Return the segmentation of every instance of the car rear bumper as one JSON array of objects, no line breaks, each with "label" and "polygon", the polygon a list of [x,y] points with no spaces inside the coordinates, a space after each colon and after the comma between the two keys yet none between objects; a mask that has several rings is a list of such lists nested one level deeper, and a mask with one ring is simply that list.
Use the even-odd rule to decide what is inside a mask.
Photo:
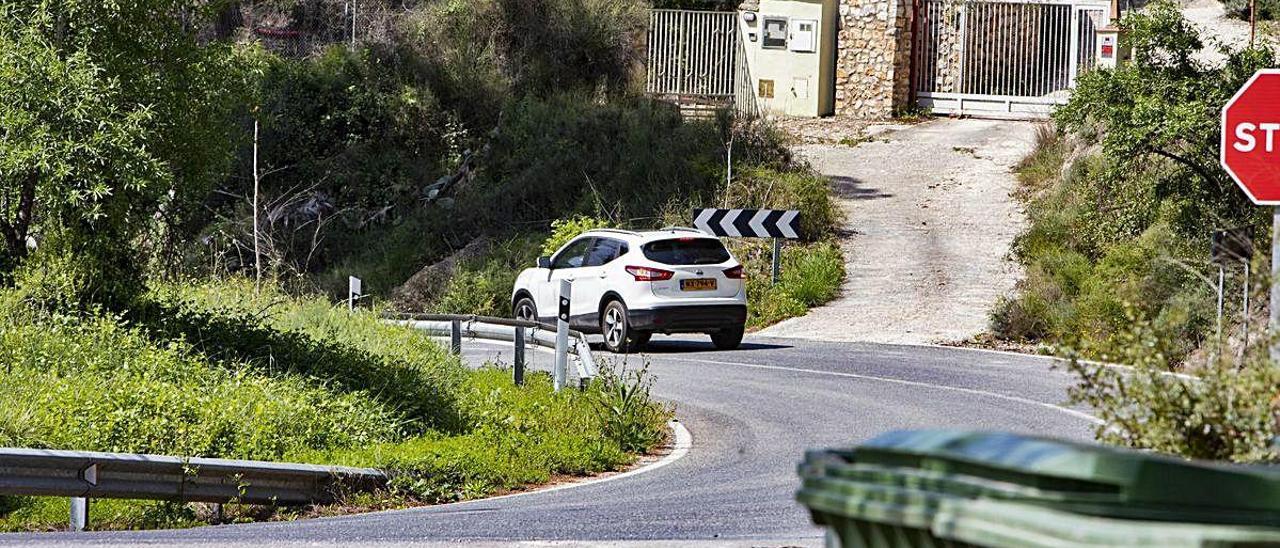
[{"label": "car rear bumper", "polygon": [[717,331],[721,329],[741,327],[745,324],[747,316],[747,306],[740,304],[724,305],[676,306],[642,310],[628,310],[629,322],[633,330],[666,333]]}]

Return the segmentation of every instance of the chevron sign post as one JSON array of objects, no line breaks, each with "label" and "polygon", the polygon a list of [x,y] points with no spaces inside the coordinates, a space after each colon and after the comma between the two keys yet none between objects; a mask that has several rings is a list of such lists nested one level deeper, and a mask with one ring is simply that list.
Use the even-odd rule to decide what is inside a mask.
[{"label": "chevron sign post", "polygon": [[772,276],[774,285],[779,281],[781,245],[783,239],[799,239],[798,225],[799,211],[791,210],[747,209],[712,209],[694,209],[693,214],[695,228],[716,236],[727,237],[773,238]]}]

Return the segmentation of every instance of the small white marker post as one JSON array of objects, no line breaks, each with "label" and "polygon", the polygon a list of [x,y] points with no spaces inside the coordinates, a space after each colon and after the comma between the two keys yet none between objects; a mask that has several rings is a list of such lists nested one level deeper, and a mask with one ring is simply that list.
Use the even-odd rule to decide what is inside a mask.
[{"label": "small white marker post", "polygon": [[349,310],[354,310],[356,301],[362,296],[362,281],[358,278],[353,276],[349,276],[349,295],[348,300]]},{"label": "small white marker post", "polygon": [[77,532],[82,531],[88,526],[89,502],[88,498],[82,497],[72,497],[70,500],[70,529]]},{"label": "small white marker post", "polygon": [[[89,499],[86,497],[70,497],[70,529],[73,531],[82,531],[87,528],[89,520]],[[79,472],[80,479],[84,481],[91,486],[96,486],[98,482],[97,464],[91,464]]]},{"label": "small white marker post", "polygon": [[558,307],[555,358],[553,374],[553,389],[558,392],[565,386],[567,374],[567,362],[569,327],[571,294],[571,283],[567,280],[561,280],[559,290],[559,303]]}]

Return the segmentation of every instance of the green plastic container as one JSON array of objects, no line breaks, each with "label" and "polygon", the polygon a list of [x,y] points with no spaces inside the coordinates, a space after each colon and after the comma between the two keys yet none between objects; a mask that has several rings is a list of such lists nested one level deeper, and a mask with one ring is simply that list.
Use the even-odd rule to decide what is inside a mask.
[{"label": "green plastic container", "polygon": [[815,523],[829,527],[844,547],[940,546],[1043,547],[1164,546],[1280,546],[1280,471],[1260,466],[1247,467],[1185,461],[1163,456],[1082,443],[1003,433],[952,431],[901,431],[884,434],[851,450],[810,451],[799,469],[803,484],[796,498],[809,509]]}]

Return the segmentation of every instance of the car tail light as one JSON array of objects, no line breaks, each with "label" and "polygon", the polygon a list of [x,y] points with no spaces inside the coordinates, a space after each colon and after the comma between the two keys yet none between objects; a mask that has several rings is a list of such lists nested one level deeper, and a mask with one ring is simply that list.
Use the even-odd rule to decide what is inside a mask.
[{"label": "car tail light", "polygon": [[674,272],[666,270],[639,266],[628,266],[624,269],[635,278],[635,281],[659,281],[668,280],[673,277]]},{"label": "car tail light", "polygon": [[723,272],[726,278],[733,279],[743,279],[745,275],[744,269],[742,265],[738,265],[728,269],[725,269]]}]

